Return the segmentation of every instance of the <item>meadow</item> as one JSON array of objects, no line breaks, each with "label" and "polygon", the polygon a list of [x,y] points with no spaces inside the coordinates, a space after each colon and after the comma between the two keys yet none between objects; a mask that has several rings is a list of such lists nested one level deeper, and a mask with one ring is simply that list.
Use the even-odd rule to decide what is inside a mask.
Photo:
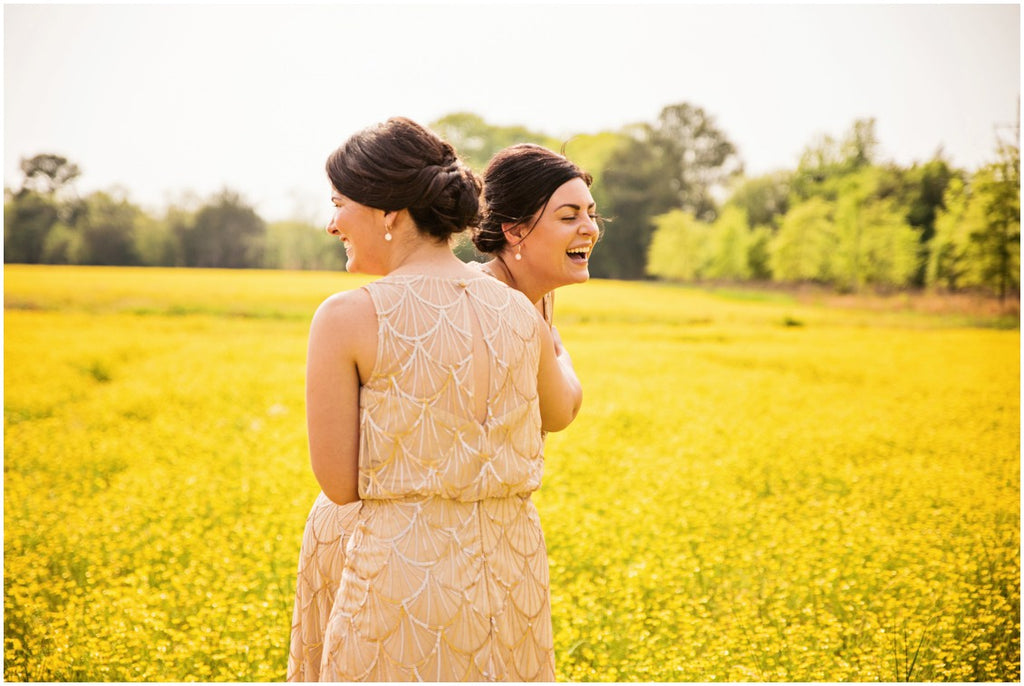
[{"label": "meadow", "polygon": [[[536,495],[549,549],[558,678],[576,681],[1020,681],[1020,326],[916,313],[825,307],[780,294],[719,293],[648,283],[594,281],[559,291],[555,319],[584,385],[584,406],[573,426],[547,438],[545,483]],[[285,673],[297,558],[305,516],[319,490],[307,463],[303,401],[305,347],[309,318],[324,296],[365,282],[366,278],[335,273],[6,266],[4,272],[4,679],[18,681],[279,681]]]}]

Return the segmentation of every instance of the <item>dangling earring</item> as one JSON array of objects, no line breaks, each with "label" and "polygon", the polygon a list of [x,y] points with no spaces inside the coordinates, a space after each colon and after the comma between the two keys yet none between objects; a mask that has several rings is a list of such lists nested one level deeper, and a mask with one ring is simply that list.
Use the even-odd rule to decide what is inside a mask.
[{"label": "dangling earring", "polygon": [[521,251],[521,245],[517,245],[516,248],[516,252],[514,256],[514,258],[517,262],[522,260]]},{"label": "dangling earring", "polygon": [[386,232],[384,236],[385,241],[391,241],[392,239],[392,235],[390,232],[390,227],[386,225]]}]

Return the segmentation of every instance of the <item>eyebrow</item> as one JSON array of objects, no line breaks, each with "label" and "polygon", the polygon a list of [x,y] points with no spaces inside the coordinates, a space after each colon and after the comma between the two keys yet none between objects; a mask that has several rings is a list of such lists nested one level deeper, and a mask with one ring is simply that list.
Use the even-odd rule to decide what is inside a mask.
[{"label": "eyebrow", "polygon": [[[562,209],[568,207],[576,211],[580,211],[582,209],[580,205],[570,203],[566,203],[554,209],[557,211]],[[588,205],[588,209],[592,207],[596,207],[596,203],[591,203]]]}]

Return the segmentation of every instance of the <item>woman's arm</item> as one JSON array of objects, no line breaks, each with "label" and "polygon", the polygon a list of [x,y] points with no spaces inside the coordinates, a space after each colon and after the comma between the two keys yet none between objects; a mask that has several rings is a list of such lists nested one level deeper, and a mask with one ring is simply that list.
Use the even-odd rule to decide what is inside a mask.
[{"label": "woman's arm", "polygon": [[580,409],[582,401],[582,386],[575,372],[570,355],[563,345],[557,328],[553,325],[554,291],[549,291],[537,304],[538,310],[549,327],[553,342],[556,360],[561,368],[568,386],[568,391],[572,400],[572,417],[574,418]]},{"label": "woman's arm", "polygon": [[550,329],[557,361],[569,387],[569,391],[573,401],[573,410],[572,414],[574,418],[581,407],[583,390],[580,382],[576,373],[570,356],[568,351],[563,345],[557,328],[552,325]]},{"label": "woman's arm", "polygon": [[538,390],[543,430],[550,432],[560,431],[568,426],[574,419],[580,408],[582,400],[582,387],[576,375],[567,351],[562,347],[556,330],[545,325],[538,326],[541,339],[541,352],[538,376]]},{"label": "woman's arm", "polygon": [[361,361],[367,370],[365,358],[368,340],[376,344],[376,326],[372,303],[365,291],[351,291],[330,296],[318,309],[311,324],[307,360],[306,385],[306,410],[311,467],[325,495],[338,505],[358,500],[359,403]]}]

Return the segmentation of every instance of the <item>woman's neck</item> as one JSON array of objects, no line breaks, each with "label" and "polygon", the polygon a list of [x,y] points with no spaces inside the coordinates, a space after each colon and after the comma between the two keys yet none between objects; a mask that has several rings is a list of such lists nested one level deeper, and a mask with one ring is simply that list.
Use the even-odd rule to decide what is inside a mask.
[{"label": "woman's neck", "polygon": [[545,296],[549,289],[544,288],[541,284],[535,283],[529,272],[517,263],[510,263],[502,253],[497,253],[494,258],[484,266],[496,278],[511,287],[525,294],[532,303],[537,304]]},{"label": "woman's neck", "polygon": [[465,265],[452,252],[447,243],[437,243],[431,240],[418,239],[403,246],[397,246],[390,260],[388,274],[399,273],[417,273],[437,275],[456,274],[466,270]]}]

